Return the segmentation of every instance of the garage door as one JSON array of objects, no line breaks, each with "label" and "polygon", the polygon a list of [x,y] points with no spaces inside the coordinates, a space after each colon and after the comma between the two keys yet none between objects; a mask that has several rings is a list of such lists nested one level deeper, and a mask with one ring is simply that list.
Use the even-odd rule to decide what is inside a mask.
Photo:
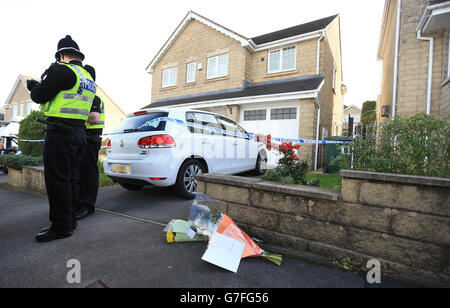
[{"label": "garage door", "polygon": [[274,106],[256,107],[241,107],[241,120],[240,124],[249,132],[255,134],[271,135],[272,137],[289,138],[299,139],[299,113],[298,106],[286,106],[272,105]]}]

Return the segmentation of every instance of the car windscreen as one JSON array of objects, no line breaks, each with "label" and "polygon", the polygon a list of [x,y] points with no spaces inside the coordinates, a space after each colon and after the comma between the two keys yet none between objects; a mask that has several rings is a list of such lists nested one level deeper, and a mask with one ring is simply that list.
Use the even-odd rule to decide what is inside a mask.
[{"label": "car windscreen", "polygon": [[157,118],[163,117],[167,117],[169,113],[165,112],[155,112],[136,116],[125,118],[123,122],[117,127],[114,133],[125,133],[145,131],[160,131],[165,130],[166,121],[161,121]]}]

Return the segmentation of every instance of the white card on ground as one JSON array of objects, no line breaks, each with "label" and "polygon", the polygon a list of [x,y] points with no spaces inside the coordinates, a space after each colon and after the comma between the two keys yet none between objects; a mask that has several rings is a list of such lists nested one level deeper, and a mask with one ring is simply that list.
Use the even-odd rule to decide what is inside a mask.
[{"label": "white card on ground", "polygon": [[238,268],[241,260],[242,255],[244,250],[245,244],[239,241],[232,238],[216,232],[214,232],[210,241],[207,249],[201,259],[215,265],[231,271],[237,273]]}]

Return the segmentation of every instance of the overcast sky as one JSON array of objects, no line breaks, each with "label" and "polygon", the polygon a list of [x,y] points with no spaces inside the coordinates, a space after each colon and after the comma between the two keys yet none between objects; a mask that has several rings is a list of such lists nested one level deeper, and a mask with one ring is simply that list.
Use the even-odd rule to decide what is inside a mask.
[{"label": "overcast sky", "polygon": [[42,72],[54,61],[58,41],[67,34],[71,35],[86,56],[84,63],[96,67],[98,85],[127,113],[149,104],[151,95],[151,75],[145,71],[146,67],[189,11],[194,11],[240,34],[249,38],[336,14],[341,15],[341,26],[344,82],[349,89],[343,104],[361,106],[365,100],[377,100],[380,84],[380,63],[376,58],[384,1],[380,0],[279,0],[275,1],[233,0],[223,1],[201,0],[166,0],[162,1],[114,0],[78,0],[74,1],[30,0],[0,0],[0,69],[0,107],[5,103],[19,73],[39,78]]}]

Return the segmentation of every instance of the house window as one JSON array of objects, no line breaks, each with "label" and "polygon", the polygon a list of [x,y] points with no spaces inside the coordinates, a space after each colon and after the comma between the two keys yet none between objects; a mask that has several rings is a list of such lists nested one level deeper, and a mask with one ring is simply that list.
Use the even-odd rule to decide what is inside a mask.
[{"label": "house window", "polygon": [[268,73],[274,73],[287,71],[296,69],[296,47],[294,46],[292,47],[288,47],[280,49],[274,50],[269,51],[268,62]]},{"label": "house window", "polygon": [[187,70],[186,77],[186,83],[190,83],[195,82],[196,64],[196,62],[192,62],[187,64],[187,67],[186,72]]},{"label": "house window", "polygon": [[277,109],[271,109],[271,120],[279,120],[292,119],[296,119],[297,111],[297,109],[295,108],[279,108]]},{"label": "house window", "polygon": [[13,106],[13,118],[17,117],[18,115],[18,106],[19,105],[15,104]]},{"label": "house window", "polygon": [[244,121],[253,121],[266,120],[266,110],[247,110],[249,111],[244,111]]},{"label": "house window", "polygon": [[177,83],[177,67],[174,67],[166,69],[163,70],[162,79],[162,85],[163,89],[165,87],[175,86]]},{"label": "house window", "polygon": [[207,65],[207,79],[209,79],[227,76],[228,74],[228,54],[225,54],[217,56],[208,58]]},{"label": "house window", "polygon": [[20,104],[20,111],[19,115],[22,116],[24,116],[24,104]]},{"label": "house window", "polygon": [[32,111],[32,102],[28,102],[26,106],[27,106],[27,109],[26,114],[29,115]]}]

